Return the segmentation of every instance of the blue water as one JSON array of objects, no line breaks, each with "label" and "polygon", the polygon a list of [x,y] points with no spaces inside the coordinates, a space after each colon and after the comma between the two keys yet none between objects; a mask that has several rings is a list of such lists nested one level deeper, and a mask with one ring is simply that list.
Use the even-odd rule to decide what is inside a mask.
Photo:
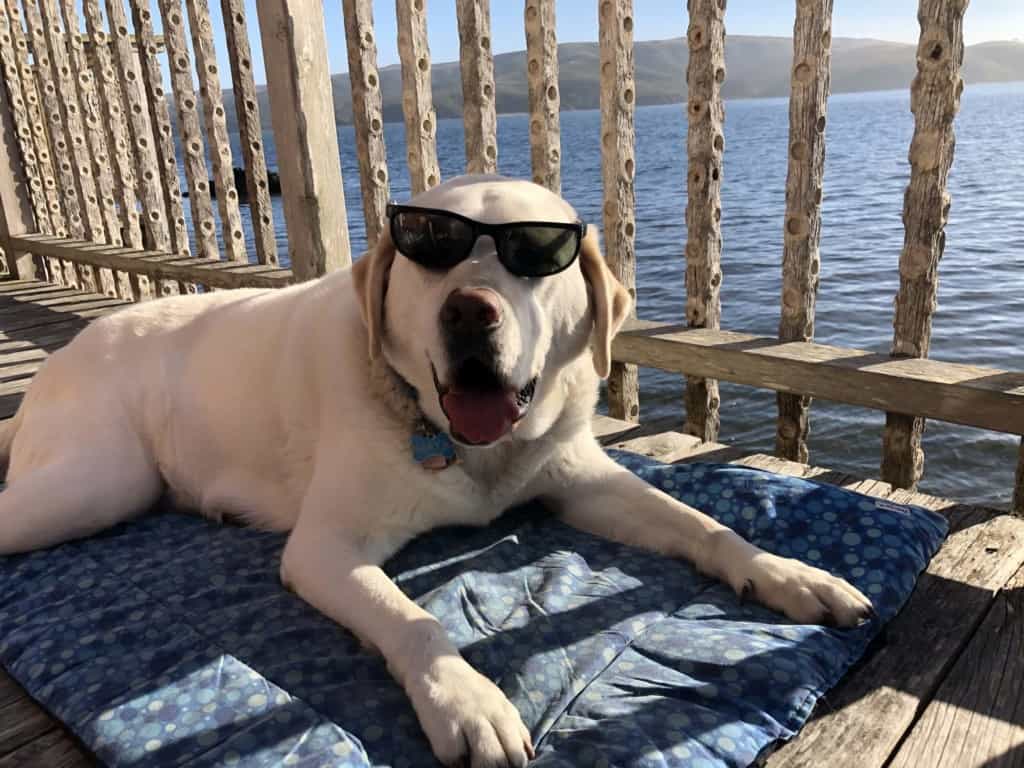
[{"label": "blue water", "polygon": [[[968,87],[963,94],[950,187],[952,199],[945,254],[940,269],[939,308],[934,323],[931,357],[1024,371],[1024,349],[1019,328],[1024,317],[1024,83]],[[903,239],[902,198],[909,176],[907,152],[913,128],[907,91],[832,96],[829,104],[823,217],[821,281],[816,320],[817,341],[887,353],[892,335],[892,303],[898,287],[898,261]],[[731,100],[726,106],[726,145],[723,175],[723,328],[769,335],[777,333],[788,126],[786,99]],[[638,108],[636,115],[636,167],[638,312],[645,319],[681,321],[684,303],[685,116],[681,105]],[[969,501],[1007,502],[1010,494],[1019,441],[1009,436],[934,422],[925,431],[925,491]],[[813,463],[877,477],[884,413],[816,401],[812,409],[811,458]],[[561,114],[563,195],[590,221],[600,222],[601,188],[598,111],[565,112]],[[774,447],[775,397],[773,392],[722,384],[722,441],[770,453]],[[641,372],[641,419],[682,419],[682,378],[646,369]],[[499,116],[499,170],[507,175],[530,177],[527,116]],[[351,239],[356,254],[365,247],[353,128],[338,128]],[[438,154],[443,176],[455,175],[465,169],[462,120],[440,120],[438,126]],[[385,126],[392,195],[400,200],[408,194],[403,125]],[[282,256],[288,252],[279,198],[274,208]],[[276,166],[271,135],[265,136],[270,166]]]}]

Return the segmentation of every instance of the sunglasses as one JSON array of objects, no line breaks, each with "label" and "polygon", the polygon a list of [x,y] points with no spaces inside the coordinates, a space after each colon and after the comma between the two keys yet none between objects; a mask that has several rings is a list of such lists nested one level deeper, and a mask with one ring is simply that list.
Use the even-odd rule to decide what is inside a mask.
[{"label": "sunglasses", "polygon": [[570,267],[577,257],[587,226],[584,222],[567,223],[526,221],[497,224],[486,224],[449,211],[390,203],[386,208],[392,240],[397,250],[410,260],[430,270],[441,271],[451,269],[469,256],[480,235],[489,235],[494,241],[499,261],[511,274],[522,277],[543,277],[553,275]]}]

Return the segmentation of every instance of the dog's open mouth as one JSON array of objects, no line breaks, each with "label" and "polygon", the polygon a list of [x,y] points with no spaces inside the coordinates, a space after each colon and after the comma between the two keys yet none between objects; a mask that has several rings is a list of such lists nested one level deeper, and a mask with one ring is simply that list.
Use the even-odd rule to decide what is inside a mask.
[{"label": "dog's open mouth", "polygon": [[432,366],[433,377],[441,408],[448,419],[453,437],[461,442],[472,445],[485,445],[495,442],[509,432],[528,410],[536,391],[537,378],[532,379],[526,386],[518,390],[509,386],[489,367],[475,358],[470,358],[456,367],[451,374],[451,380],[446,386],[440,383],[436,371]]}]

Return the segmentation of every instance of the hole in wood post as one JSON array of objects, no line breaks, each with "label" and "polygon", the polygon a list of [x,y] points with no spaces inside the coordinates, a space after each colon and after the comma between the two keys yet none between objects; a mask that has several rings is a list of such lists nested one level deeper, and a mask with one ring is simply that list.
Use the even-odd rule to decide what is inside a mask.
[{"label": "hole in wood post", "polygon": [[195,104],[194,100],[190,98],[186,98],[183,102],[183,105],[186,109],[191,110],[195,108]]},{"label": "hole in wood post", "polygon": [[176,59],[176,64],[179,70],[184,71],[188,71],[188,60],[185,56],[181,56]]},{"label": "hole in wood post", "polygon": [[434,187],[437,183],[437,179],[435,175],[432,174],[428,176],[426,182],[428,187]]},{"label": "hole in wood post", "polygon": [[703,107],[702,102],[694,100],[690,102],[689,109],[690,115],[693,117],[699,117],[702,111]]},{"label": "hole in wood post", "polygon": [[704,43],[704,30],[702,26],[698,24],[694,24],[688,31],[688,39],[691,48],[698,49],[702,47]]},{"label": "hole in wood post", "polygon": [[207,69],[207,70],[210,75],[216,75],[218,71],[216,65],[209,65]]},{"label": "hole in wood post", "polygon": [[634,91],[630,88],[626,88],[623,94],[624,101],[628,104],[632,104],[634,97]]},{"label": "hole in wood post", "polygon": [[532,5],[528,5],[526,9],[526,16],[527,20],[532,21],[537,18],[538,12],[536,6]]},{"label": "hole in wood post", "polygon": [[794,70],[793,76],[794,80],[802,84],[806,84],[811,81],[813,77],[813,73],[810,65],[805,61],[797,65]]},{"label": "hole in wood post", "polygon": [[944,51],[944,46],[940,43],[936,42],[931,48],[929,52],[929,58],[934,61],[938,61],[942,58]]},{"label": "hole in wood post", "polygon": [[418,61],[418,66],[421,71],[426,72],[429,68],[429,63],[426,57],[421,57]]},{"label": "hole in wood post", "polygon": [[831,29],[827,29],[822,33],[821,40],[821,46],[826,49],[830,46],[831,40]]},{"label": "hole in wood post", "polygon": [[624,30],[628,33],[633,30],[633,20],[630,16],[626,16],[623,20],[623,26]]},{"label": "hole in wood post", "polygon": [[424,119],[422,123],[422,129],[425,134],[430,134],[432,127],[432,122],[428,119]]},{"label": "hole in wood post", "polygon": [[149,216],[150,220],[157,223],[160,219],[160,215],[158,211],[150,211]]},{"label": "hole in wood post", "polygon": [[722,214],[721,207],[716,207],[714,211],[714,218],[715,222],[720,222]]},{"label": "hole in wood post", "polygon": [[791,156],[793,159],[801,162],[807,159],[809,155],[809,147],[807,142],[801,140],[795,142],[791,145],[790,152]]},{"label": "hole in wood post", "polygon": [[712,181],[719,181],[719,170],[717,166],[712,168],[711,177]]},{"label": "hole in wood post", "polygon": [[241,25],[245,23],[245,18],[243,13],[237,13],[234,18],[236,24]]},{"label": "hole in wood post", "polygon": [[534,75],[538,74],[540,69],[540,65],[538,60],[534,58],[535,59],[530,59],[528,66],[529,73]]},{"label": "hole in wood post", "polygon": [[633,222],[627,221],[624,225],[624,232],[627,237],[633,237],[635,230],[635,226]]},{"label": "hole in wood post", "polygon": [[634,163],[633,159],[627,158],[624,164],[627,177],[632,178],[634,171]]},{"label": "hole in wood post", "polygon": [[422,12],[424,7],[423,0],[414,0],[414,9],[418,12]]},{"label": "hole in wood post", "polygon": [[826,125],[826,117],[823,115],[817,119],[815,127],[818,133],[823,133],[825,129]]},{"label": "hole in wood post", "polygon": [[380,132],[382,125],[380,119],[376,118],[371,119],[370,127],[373,132]]},{"label": "hole in wood post", "polygon": [[246,100],[245,104],[245,108],[250,111],[254,110],[256,106],[255,102],[251,100]]},{"label": "hole in wood post", "polygon": [[367,81],[368,87],[372,89],[377,87],[378,81],[377,75],[372,72],[367,74]]},{"label": "hole in wood post", "polygon": [[716,134],[713,141],[713,145],[716,152],[722,152],[724,148],[724,137],[720,134]]},{"label": "hole in wood post", "polygon": [[215,115],[219,118],[223,118],[225,114],[224,109],[221,107],[217,107],[215,110]]},{"label": "hole in wood post", "polygon": [[363,34],[363,40],[366,46],[371,46],[374,42],[374,37],[372,31],[368,30]]},{"label": "hole in wood post", "polygon": [[486,148],[485,153],[488,159],[494,160],[496,157],[496,148],[492,145],[488,145]]},{"label": "hole in wood post", "polygon": [[488,50],[490,46],[490,42],[489,37],[483,35],[480,39],[480,46],[484,51]]},{"label": "hole in wood post", "polygon": [[172,25],[177,25],[181,23],[181,18],[179,14],[173,11],[169,16],[169,20]]},{"label": "hole in wood post", "polygon": [[251,62],[249,58],[245,57],[240,60],[240,64],[243,69],[249,69],[251,66]]},{"label": "hole in wood post", "polygon": [[378,182],[382,184],[386,182],[387,176],[386,172],[382,169],[378,169],[376,173],[376,177]]},{"label": "hole in wood post", "polygon": [[787,233],[795,237],[802,236],[807,233],[807,222],[802,216],[792,216],[787,219],[786,226]]},{"label": "hole in wood post", "polygon": [[547,97],[549,100],[553,100],[557,98],[558,94],[557,88],[553,84],[547,88]]},{"label": "hole in wood post", "polygon": [[483,93],[486,98],[490,98],[493,93],[493,89],[490,83],[483,85]]}]

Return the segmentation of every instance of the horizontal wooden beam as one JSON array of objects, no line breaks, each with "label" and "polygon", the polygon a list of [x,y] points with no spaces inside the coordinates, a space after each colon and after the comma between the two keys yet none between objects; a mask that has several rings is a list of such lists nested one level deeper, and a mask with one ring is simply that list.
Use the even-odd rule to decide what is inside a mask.
[{"label": "horizontal wooden beam", "polygon": [[821,399],[993,430],[1000,432],[1024,435],[1024,372],[1015,372],[916,358],[893,359],[887,354],[803,342],[781,342],[777,339],[710,329],[688,329],[684,326],[637,320],[628,322],[613,343],[613,359],[692,376],[717,379],[782,392],[808,395]]},{"label": "horizontal wooden beam", "polygon": [[272,266],[182,257],[178,255],[115,246],[103,245],[36,234],[8,237],[0,246],[10,249],[73,262],[146,275],[154,279],[179,281],[198,284],[213,288],[262,287],[272,288],[285,286],[294,281],[291,270]]}]

